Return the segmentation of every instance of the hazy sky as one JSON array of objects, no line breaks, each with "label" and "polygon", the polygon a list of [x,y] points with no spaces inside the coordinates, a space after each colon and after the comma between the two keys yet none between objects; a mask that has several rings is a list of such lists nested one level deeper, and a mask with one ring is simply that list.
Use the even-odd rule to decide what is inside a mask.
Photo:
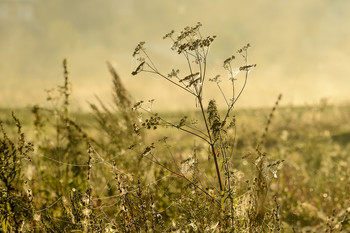
[{"label": "hazy sky", "polygon": [[[309,104],[316,103],[322,98],[327,98],[332,102],[348,102],[350,98],[349,90],[350,58],[350,0],[296,0],[292,1],[260,0],[175,0],[73,0],[34,0],[30,1],[0,0],[0,106],[27,106],[34,103],[44,103],[46,95],[44,89],[51,89],[62,82],[62,60],[67,57],[76,106],[87,106],[85,101],[93,101],[96,94],[108,102],[111,98],[111,78],[106,67],[106,61],[110,61],[116,68],[127,88],[137,101],[141,99],[156,99],[156,107],[167,109],[174,109],[191,106],[195,101],[183,101],[188,96],[166,82],[148,75],[130,76],[137,63],[131,56],[135,47],[139,41],[145,41],[149,52],[164,73],[168,73],[171,68],[182,67],[184,61],[170,50],[171,43],[162,39],[163,35],[173,29],[177,31],[188,25],[195,25],[199,20],[203,25],[203,34],[218,35],[209,55],[209,75],[214,77],[217,73],[226,78],[221,62],[247,43],[251,43],[250,61],[259,65],[251,73],[246,91],[239,103],[240,106],[251,106],[272,105],[279,93],[284,94],[284,104]],[[219,91],[210,85],[207,94],[220,98]]]}]

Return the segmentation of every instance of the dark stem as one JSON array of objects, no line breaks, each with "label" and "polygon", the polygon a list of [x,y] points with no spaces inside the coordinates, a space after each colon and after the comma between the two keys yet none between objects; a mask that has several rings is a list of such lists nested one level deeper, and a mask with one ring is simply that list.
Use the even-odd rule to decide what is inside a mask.
[{"label": "dark stem", "polygon": [[[210,140],[209,142],[207,139],[200,135],[192,131],[185,129],[182,127],[180,127],[166,120],[161,117],[160,120],[162,121],[169,126],[173,127],[190,134],[202,139],[203,140],[210,144]],[[154,116],[157,114],[154,114],[146,109],[142,108],[141,109],[150,114]],[[203,133],[204,132],[198,131],[201,133],[205,135],[206,136],[208,136]]]},{"label": "dark stem", "polygon": [[200,105],[201,110],[204,121],[208,134],[210,143],[209,144],[211,148],[213,154],[215,165],[217,176],[219,184],[220,190],[222,193],[223,189],[220,172],[217,160],[214,143],[212,139],[210,131],[207,120],[205,115],[204,108],[202,102],[202,100],[200,96],[197,96],[198,100],[198,101]]}]

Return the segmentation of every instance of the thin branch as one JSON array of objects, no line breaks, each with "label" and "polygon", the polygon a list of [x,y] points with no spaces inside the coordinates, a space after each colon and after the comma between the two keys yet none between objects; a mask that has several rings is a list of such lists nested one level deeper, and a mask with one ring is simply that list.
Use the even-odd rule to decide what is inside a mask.
[{"label": "thin branch", "polygon": [[160,76],[170,82],[184,90],[189,93],[193,95],[194,96],[196,96],[195,93],[194,93],[186,88],[178,84],[165,76],[157,71],[156,74]]},{"label": "thin branch", "polygon": [[156,67],[151,59],[146,52],[142,49],[141,50],[146,56],[151,63],[155,71],[158,71]]},{"label": "thin branch", "polygon": [[[178,129],[185,132],[193,135],[200,138],[209,144],[210,144],[210,141],[202,136],[191,131],[178,126],[177,125],[162,118],[160,118],[160,120],[167,124],[167,125]],[[150,114],[154,116],[155,116],[155,114],[142,107],[141,108],[141,109]],[[208,137],[207,135],[206,135],[202,132],[198,130],[196,130],[202,133],[203,134]]]},{"label": "thin branch", "polygon": [[166,166],[159,162],[155,161],[150,158],[146,156],[143,157],[146,158],[152,162],[165,169],[172,173],[172,174],[182,178],[188,182],[201,191],[209,197],[214,201],[221,207],[221,205],[220,201],[217,200],[211,195],[201,187],[199,186],[195,183],[189,179],[185,176],[179,173],[172,170]]},{"label": "thin branch", "polygon": [[223,96],[226,103],[228,107],[230,106],[223,91],[218,82],[216,82],[217,85],[222,95]]},{"label": "thin branch", "polygon": [[226,121],[229,116],[230,111],[233,109],[234,105],[237,101],[238,99],[241,95],[246,85],[248,76],[248,72],[247,70],[244,84],[237,97],[232,103],[227,112],[223,121],[222,128],[226,123]]}]

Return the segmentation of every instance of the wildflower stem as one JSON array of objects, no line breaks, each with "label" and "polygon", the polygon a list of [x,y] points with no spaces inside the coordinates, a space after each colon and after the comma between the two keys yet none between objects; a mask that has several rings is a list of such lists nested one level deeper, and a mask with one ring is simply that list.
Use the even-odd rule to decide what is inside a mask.
[{"label": "wildflower stem", "polygon": [[164,75],[157,71],[155,73],[160,76],[167,80],[168,81],[179,87],[189,93],[195,96],[195,94],[191,91],[184,87],[180,85],[168,78]]},{"label": "wildflower stem", "polygon": [[[244,90],[247,83],[247,81],[249,72],[248,70],[246,71],[245,80],[243,86],[238,94],[236,98],[235,99],[233,95],[234,100],[233,98],[231,105],[229,106],[231,107],[229,107],[227,112],[223,121],[223,123],[222,128],[226,123],[226,121],[229,116],[230,111],[233,109],[234,105],[237,101],[241,95],[243,91]],[[246,59],[246,63],[247,65],[247,61]]]},{"label": "wildflower stem", "polygon": [[216,83],[226,103],[229,108],[230,106],[224,93],[221,87],[217,81]]},{"label": "wildflower stem", "polygon": [[148,59],[153,67],[154,70],[158,72],[158,71],[156,67],[151,59],[146,52],[142,49],[142,51]]},{"label": "wildflower stem", "polygon": [[[162,118],[159,119],[168,125],[172,127],[177,128],[180,130],[193,135],[200,138],[205,141],[209,144],[210,144],[210,141],[202,136],[192,131],[185,129],[182,127],[180,127]],[[143,111],[147,112],[152,115],[156,115],[146,109],[142,108],[140,109],[145,110]],[[200,133],[204,134],[203,132],[199,131]],[[207,136],[206,134],[205,136]]]},{"label": "wildflower stem", "polygon": [[197,96],[200,106],[204,122],[208,133],[210,143],[209,141],[209,144],[210,146],[213,154],[216,171],[219,184],[220,190],[222,193],[223,189],[220,172],[217,160],[214,143],[212,139],[208,123],[206,118],[202,101],[202,98],[199,96]]},{"label": "wildflower stem", "polygon": [[204,189],[182,174],[178,173],[179,172],[174,171],[161,163],[148,157],[149,156],[144,156],[144,158],[146,158],[152,162],[165,169],[172,173],[172,174],[182,178],[188,182],[201,191],[209,197],[214,201],[221,207],[221,205],[220,201],[217,200],[205,190]]}]

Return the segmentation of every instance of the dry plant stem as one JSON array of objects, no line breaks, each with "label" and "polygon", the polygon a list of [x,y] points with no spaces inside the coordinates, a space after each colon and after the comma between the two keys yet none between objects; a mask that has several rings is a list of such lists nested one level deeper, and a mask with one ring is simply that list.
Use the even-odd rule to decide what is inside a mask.
[{"label": "dry plant stem", "polygon": [[[206,51],[205,55],[203,58],[203,68],[200,61],[202,58],[201,59],[200,54],[196,49],[196,59],[199,61],[198,64],[200,72],[200,76],[202,84],[199,90],[198,89],[196,85],[194,85],[194,86],[196,93],[195,95],[197,99],[200,106],[202,115],[206,128],[208,134],[209,140],[205,140],[210,146],[213,154],[215,166],[216,169],[219,186],[221,192],[223,191],[223,187],[222,184],[220,171],[217,160],[214,143],[212,139],[211,134],[208,123],[206,118],[204,109],[202,101],[202,95],[203,85],[205,77],[206,65],[206,60],[207,52],[209,51]],[[193,75],[192,66],[187,54],[184,54],[186,58],[189,68],[191,75]]]},{"label": "dry plant stem", "polygon": [[151,70],[152,71],[142,70],[145,72],[150,72],[156,74],[160,76],[166,80],[177,86],[193,95],[195,94],[193,93],[184,87],[171,80],[161,73],[160,73],[146,52],[142,50],[142,51],[151,63],[153,65],[151,66],[147,63],[146,63],[149,67]]},{"label": "dry plant stem", "polygon": [[227,153],[225,147],[222,142],[223,142],[223,140],[221,134],[220,135],[220,147],[223,152],[224,160],[225,169],[227,173],[227,180],[228,190],[231,190],[230,177],[230,173],[228,164]]},{"label": "dry plant stem", "polygon": [[[226,121],[229,116],[230,111],[233,109],[234,105],[237,101],[241,95],[246,86],[249,72],[247,69],[245,76],[245,80],[243,86],[235,99],[234,94],[234,85],[233,86],[233,99],[231,104],[228,109],[224,119],[223,121],[222,128],[226,123]],[[246,49],[245,60],[245,65],[248,66],[248,54]],[[230,72],[232,72],[232,68],[230,66]],[[233,84],[234,84],[234,80],[233,81],[232,80]]]},{"label": "dry plant stem", "polygon": [[[206,59],[204,59],[203,63],[204,67],[203,76],[202,83],[204,83],[206,74],[206,65],[207,67]],[[199,95],[202,96],[203,84],[200,88],[200,90]],[[207,49],[207,51],[205,53],[205,58],[207,57],[209,49]]]},{"label": "dry plant stem", "polygon": [[221,178],[220,170],[219,168],[217,159],[215,149],[215,145],[214,147],[215,142],[213,142],[210,131],[207,120],[205,115],[203,106],[202,102],[202,98],[199,96],[197,96],[200,106],[203,118],[208,134],[210,143],[209,144],[211,148],[213,154],[216,171],[219,184],[220,190],[222,193],[223,189]]},{"label": "dry plant stem", "polygon": [[182,86],[176,83],[165,76],[156,70],[149,71],[145,70],[144,71],[144,72],[148,72],[156,74],[160,76],[168,81],[184,90],[193,95],[194,95],[194,93]]},{"label": "dry plant stem", "polygon": [[68,115],[69,97],[69,93],[70,95],[68,88],[68,77],[67,60],[65,59],[63,60],[64,76],[64,84],[63,89],[64,93],[64,114],[65,120],[68,119]]},{"label": "dry plant stem", "polygon": [[[196,91],[196,97],[200,106],[203,119],[205,124],[209,139],[209,144],[211,148],[214,159],[215,166],[219,185],[220,191],[222,193],[223,189],[221,178],[220,170],[219,168],[215,150],[215,142],[213,142],[211,134],[207,120],[205,114],[205,112],[202,101],[202,93],[205,76],[206,66],[206,58],[208,50],[206,52],[204,57],[203,58],[203,69],[202,71],[201,60],[200,54],[197,49],[196,52],[198,62],[199,60],[198,64],[200,72],[202,85],[201,84],[199,92],[196,85],[194,86]],[[192,75],[192,70],[190,61],[189,61],[187,56],[186,55],[187,61]]]},{"label": "dry plant stem", "polygon": [[[200,135],[189,130],[182,128],[184,127],[179,127],[173,123],[170,122],[162,118],[159,119],[168,125],[172,127],[178,128],[180,130],[195,136],[200,138],[201,139],[205,141],[209,144],[210,144],[210,140],[209,142],[207,139]],[[154,116],[156,115],[146,109],[141,107],[142,110]],[[203,133],[204,132],[198,131],[201,133],[205,135],[206,136],[208,136]],[[194,128],[193,130],[195,130]]]},{"label": "dry plant stem", "polygon": [[281,95],[280,93],[276,101],[274,106],[271,111],[268,117],[267,122],[265,128],[258,145],[261,145],[262,146],[265,142],[266,137],[268,133],[269,129],[272,119],[274,116],[274,114],[277,108],[282,97],[282,93]]},{"label": "dry plant stem", "polygon": [[230,104],[229,104],[225,95],[220,85],[217,83],[217,86],[221,93],[225,101],[225,104],[226,102],[228,109],[230,106]]},{"label": "dry plant stem", "polygon": [[[181,173],[181,170],[177,162],[176,161],[172,152],[170,149],[169,145],[165,142],[167,141],[163,142],[165,143],[167,150],[170,154],[176,167],[177,167],[177,170],[183,175],[184,175],[182,171]],[[203,186],[202,187],[204,186],[200,180],[199,179],[199,183]],[[199,170],[204,176],[206,175],[203,173],[203,172]],[[216,187],[215,189],[217,190]]]},{"label": "dry plant stem", "polygon": [[168,144],[165,142],[164,142],[168,151],[170,154],[176,167],[179,172],[183,175],[183,173],[182,173],[180,168],[174,157],[174,156],[170,149]]},{"label": "dry plant stem", "polygon": [[177,176],[182,178],[194,186],[205,194],[218,204],[219,207],[221,207],[221,203],[217,200],[211,195],[206,191],[195,183],[182,174],[178,173],[179,172],[174,171],[166,166],[162,164],[156,160],[153,159],[147,156],[144,156],[144,158],[146,158],[152,162],[163,168],[167,170],[173,174]]},{"label": "dry plant stem", "polygon": [[236,99],[233,101],[228,110],[223,121],[223,126],[225,125],[226,121],[229,116],[230,111],[233,109],[234,105],[237,101],[240,96],[245,88],[247,82],[248,76],[249,71],[248,73],[248,71],[246,72],[245,81],[242,88],[239,93]]},{"label": "dry plant stem", "polygon": [[164,120],[162,120],[171,126],[174,127],[178,128],[178,129],[190,134],[191,134],[200,138],[208,143],[210,143],[207,139],[193,132],[188,130],[181,127],[178,127],[172,123],[168,122],[167,122]]},{"label": "dry plant stem", "polygon": [[[209,127],[205,114],[205,112],[202,101],[202,96],[201,96],[203,85],[202,86],[198,92],[197,86],[195,86],[195,87],[197,94],[192,93],[192,92],[169,79],[165,76],[160,73],[156,70],[154,72],[169,81],[175,84],[193,95],[195,95],[200,105],[202,116],[205,124],[209,139],[209,141],[201,136],[194,133],[190,131],[180,128],[182,130],[186,132],[194,135],[206,141],[210,146],[213,154],[216,171],[220,190],[222,193],[223,189],[220,171],[215,151],[215,145],[214,147],[215,142],[213,142],[210,131]],[[187,62],[188,60],[189,67],[191,74],[193,74],[191,65],[189,61],[187,56],[186,55]],[[205,71],[203,71],[203,74],[205,74]],[[203,81],[204,79],[204,75],[202,80]]]},{"label": "dry plant stem", "polygon": [[[235,97],[235,80],[233,76],[232,81],[232,98],[234,101]],[[231,63],[229,65],[229,70],[230,74],[233,74],[233,71]],[[229,104],[228,105],[229,107]]]}]

